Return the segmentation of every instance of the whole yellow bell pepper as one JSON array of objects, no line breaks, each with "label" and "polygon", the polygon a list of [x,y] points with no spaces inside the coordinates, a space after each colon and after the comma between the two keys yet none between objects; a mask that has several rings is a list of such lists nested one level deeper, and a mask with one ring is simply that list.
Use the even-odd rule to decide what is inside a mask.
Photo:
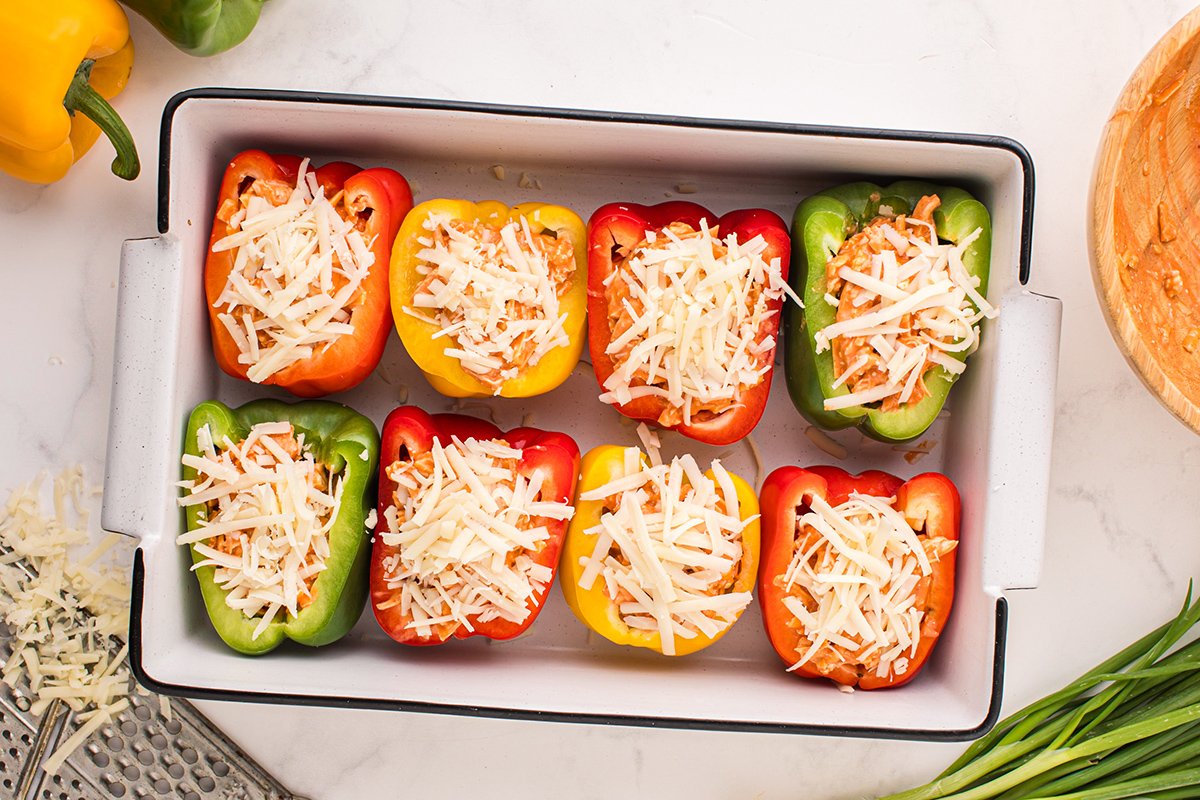
[{"label": "whole yellow bell pepper", "polygon": [[[663,653],[663,644],[660,632],[633,628],[622,620],[617,603],[608,597],[604,580],[595,580],[590,589],[581,588],[580,581],[584,568],[581,559],[592,556],[600,533],[586,533],[599,524],[606,511],[605,500],[577,500],[575,514],[570,522],[561,557],[559,579],[565,600],[575,616],[589,628],[614,643],[646,648]],[[743,555],[739,571],[729,592],[752,592],[756,579],[760,554],[759,502],[753,488],[738,476],[729,473],[737,494],[740,518],[747,521],[741,535]],[[577,496],[624,476],[624,446],[603,445],[590,450],[582,459],[580,479],[577,484]],[[674,654],[678,656],[693,653],[716,642],[732,627],[732,623],[711,638],[699,632],[692,638],[675,637]],[[715,483],[715,474],[710,470],[703,474]],[[640,456],[644,465],[649,463],[644,453]]]},{"label": "whole yellow bell pepper", "polygon": [[[581,217],[564,207],[541,203],[524,203],[511,208],[498,201],[471,202],[463,200],[437,199],[417,205],[406,217],[393,245],[390,274],[392,311],[398,333],[406,349],[431,385],[444,395],[455,397],[529,397],[547,392],[565,381],[579,361],[586,339],[587,276],[586,255],[586,230]],[[572,244],[576,267],[567,290],[559,297],[560,311],[566,314],[564,328],[570,344],[555,348],[543,356],[536,365],[521,370],[519,375],[502,383],[497,391],[463,369],[460,361],[444,351],[457,345],[452,335],[434,336],[442,330],[437,323],[418,318],[404,308],[426,315],[429,309],[414,308],[413,299],[424,278],[418,268],[423,263],[418,254],[427,247],[430,233],[424,225],[431,216],[443,216],[469,223],[479,222],[499,227],[524,218],[533,234],[551,233],[560,239],[566,236]]]},{"label": "whole yellow bell pepper", "polygon": [[0,170],[31,183],[52,183],[64,177],[72,164],[88,151],[103,130],[118,153],[111,168],[116,175],[131,181],[141,170],[131,133],[107,101],[126,86],[134,55],[125,11],[113,0],[10,0],[0,21],[0,61],[8,78],[0,83]]}]

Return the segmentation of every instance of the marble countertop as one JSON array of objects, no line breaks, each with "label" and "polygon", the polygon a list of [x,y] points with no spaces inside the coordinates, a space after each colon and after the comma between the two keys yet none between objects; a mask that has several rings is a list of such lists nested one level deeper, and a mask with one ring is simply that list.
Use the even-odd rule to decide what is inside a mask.
[{"label": "marble countertop", "polygon": [[[138,52],[130,85],[115,103],[139,143],[144,169],[129,185],[108,174],[109,150],[102,142],[60,184],[34,188],[0,174],[1,327],[10,341],[0,393],[0,490],[6,492],[42,469],[80,462],[97,486],[103,477],[121,241],[156,234],[156,140],[162,107],[179,90],[209,86],[299,89],[691,116],[1005,135],[1025,144],[1036,162],[1037,193],[1031,289],[1062,298],[1064,313],[1052,478],[1043,578],[1038,589],[1011,592],[1005,710],[1050,692],[1172,614],[1200,568],[1195,477],[1200,468],[1200,441],[1157,403],[1123,361],[1103,321],[1089,273],[1085,219],[1092,164],[1102,127],[1126,78],[1157,39],[1190,8],[1184,0],[1150,3],[1107,0],[878,3],[692,2],[574,4],[527,1],[506,4],[272,0],[247,44],[203,61],[180,54],[138,17],[131,21]],[[200,708],[293,791],[314,799],[485,794],[489,797],[849,798],[871,796],[929,780],[963,745],[540,723],[430,715],[205,702]]]}]

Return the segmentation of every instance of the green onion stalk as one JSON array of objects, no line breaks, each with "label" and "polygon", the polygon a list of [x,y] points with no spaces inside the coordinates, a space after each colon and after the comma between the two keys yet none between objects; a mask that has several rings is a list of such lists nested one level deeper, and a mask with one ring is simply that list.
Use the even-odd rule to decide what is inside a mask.
[{"label": "green onion stalk", "polygon": [[1191,587],[1179,615],[1054,693],[1010,715],[972,745],[938,777],[926,785],[887,796],[880,800],[985,800],[992,797],[1001,800],[1116,800],[1123,797],[1168,800],[1200,797],[1200,639],[1171,650],[1200,620],[1200,601],[1192,603]]}]

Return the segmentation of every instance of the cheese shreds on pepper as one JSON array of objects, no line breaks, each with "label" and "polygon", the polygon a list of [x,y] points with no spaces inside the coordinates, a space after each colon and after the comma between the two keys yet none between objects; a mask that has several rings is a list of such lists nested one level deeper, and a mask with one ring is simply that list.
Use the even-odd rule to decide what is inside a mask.
[{"label": "cheese shreds on pepper", "polygon": [[827,302],[838,307],[834,322],[814,334],[817,354],[831,349],[834,369],[833,389],[846,386],[850,392],[824,400],[826,411],[878,403],[885,412],[919,402],[929,395],[923,376],[931,367],[942,366],[949,375],[961,375],[966,365],[953,354],[969,354],[978,347],[980,319],[997,317],[998,311],[978,292],[979,279],[968,274],[961,257],[983,231],[977,229],[956,244],[940,244],[931,217],[941,202],[936,195],[922,197],[912,216],[878,217],[863,230],[846,240],[826,266]]},{"label": "cheese shreds on pepper", "polygon": [[[53,517],[43,517],[39,497],[43,475],[14,491],[0,511],[0,614],[12,632],[12,655],[0,668],[0,681],[15,689],[25,676],[36,699],[29,710],[39,717],[55,699],[63,701],[83,723],[79,730],[89,732],[127,707],[131,676],[125,663],[126,645],[114,655],[111,648],[128,634],[129,588],[122,570],[96,562],[122,538],[110,533],[87,555],[77,560],[68,551],[89,542],[87,509],[84,504],[82,469],[76,466],[63,471],[54,481]],[[67,739],[43,765],[51,774],[87,736],[78,732]],[[17,564],[24,561],[28,571]]]},{"label": "cheese shreds on pepper", "polygon": [[571,343],[564,327],[568,314],[560,309],[560,298],[569,288],[576,265],[574,246],[568,237],[533,233],[524,217],[498,226],[479,222],[471,223],[432,213],[423,225],[430,234],[419,241],[426,247],[417,254],[422,281],[414,295],[411,308],[405,305],[402,312],[439,326],[432,338],[449,337],[455,346],[444,349],[445,354],[460,361],[461,368],[499,394],[503,383],[536,366],[550,351]]},{"label": "cheese shreds on pepper", "polygon": [[798,517],[793,556],[785,573],[775,579],[785,590],[783,602],[795,619],[788,624],[800,631],[800,646],[789,672],[807,663],[825,674],[843,664],[856,664],[880,678],[904,675],[918,648],[934,563],[957,547],[957,540],[919,535],[902,513],[893,508],[894,499],[856,493],[834,508],[817,496],[812,497],[808,512]]},{"label": "cheese shreds on pepper", "polygon": [[643,424],[638,427],[650,464],[645,463],[638,448],[626,448],[622,474],[602,486],[580,493],[581,501],[603,501],[608,509],[585,533],[598,537],[591,556],[580,557],[579,587],[589,591],[598,579],[603,581],[606,595],[616,604],[622,621],[631,628],[660,632],[663,654],[675,655],[675,638],[713,637],[729,627],[751,600],[751,593],[732,591],[745,554],[740,535],[749,521],[741,519],[735,485],[717,459],[711,463],[715,481],[702,474],[692,455],[683,455],[666,464],[659,458],[657,437]]},{"label": "cheese shreds on pepper", "polygon": [[435,635],[444,640],[461,626],[472,631],[471,617],[483,622],[501,619],[521,625],[536,607],[537,595],[553,580],[553,568],[534,561],[550,537],[547,521],[569,520],[575,512],[571,504],[541,497],[545,474],[538,468],[527,477],[518,468],[523,453],[502,440],[452,439],[446,446],[434,439],[432,449],[411,459],[398,460],[386,468],[386,475],[397,484],[392,504],[385,510],[384,544],[398,549],[383,561],[387,584],[396,594],[378,609],[399,606],[401,613],[411,620],[406,627],[425,637]]},{"label": "cheese shreds on pepper", "polygon": [[783,278],[780,259],[764,260],[767,243],[760,235],[741,243],[733,233],[723,239],[702,220],[700,230],[678,221],[659,231],[647,231],[644,238],[605,280],[611,340],[606,351],[613,359],[615,369],[604,383],[601,401],[620,405],[645,396],[663,397],[668,405],[656,422],[666,427],[689,423],[700,414],[717,415],[737,405],[741,394],[761,382],[773,366],[777,309],[770,307],[786,293],[800,303]]},{"label": "cheese shreds on pepper", "polygon": [[362,298],[362,285],[376,259],[361,229],[366,224],[356,216],[359,210],[346,203],[343,191],[328,199],[305,160],[301,163],[294,188],[275,180],[257,179],[234,201],[227,201],[217,214],[235,232],[212,244],[213,253],[235,249],[234,266],[214,307],[226,309],[217,316],[239,348],[239,363],[248,365],[247,377],[256,384],[333,344],[341,336],[354,333],[353,311]]},{"label": "cheese shreds on pepper", "polygon": [[296,436],[290,422],[263,422],[252,427],[244,440],[235,443],[226,436],[218,446],[206,424],[197,431],[199,455],[183,455],[183,464],[196,470],[197,480],[180,482],[186,494],[177,501],[182,507],[204,506],[199,528],[179,534],[176,544],[191,545],[205,558],[191,567],[215,566],[214,580],[224,591],[226,604],[259,621],[251,637],[257,639],[280,613],[294,617],[316,599],[313,587],[330,554],[329,534],[340,509],[342,483],[305,447],[303,434]]}]

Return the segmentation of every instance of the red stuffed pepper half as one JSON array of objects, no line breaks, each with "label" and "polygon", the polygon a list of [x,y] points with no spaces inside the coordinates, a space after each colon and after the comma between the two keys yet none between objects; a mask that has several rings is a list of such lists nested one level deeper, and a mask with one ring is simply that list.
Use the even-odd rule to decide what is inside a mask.
[{"label": "red stuffed pepper half", "polygon": [[780,310],[784,295],[792,293],[786,282],[791,243],[785,222],[770,210],[754,209],[734,211],[718,218],[700,205],[676,201],[648,207],[625,203],[605,205],[596,211],[588,225],[588,314],[590,354],[604,400],[629,418],[648,421],[708,444],[725,445],[744,438],[760,420],[769,394]]},{"label": "red stuffed pepper half", "polygon": [[961,508],[959,493],[953,483],[940,473],[925,473],[905,481],[884,472],[869,471],[853,477],[839,468],[821,466],[804,469],[789,466],[776,469],[766,479],[761,494],[763,553],[758,586],[764,624],[772,645],[791,670],[806,677],[827,678],[845,686],[872,689],[900,686],[913,678],[924,666],[951,610]]},{"label": "red stuffed pepper half", "polygon": [[333,162],[313,169],[306,158],[248,150],[232,159],[222,179],[205,268],[205,285],[214,352],[218,365],[230,376],[255,383],[277,385],[300,397],[317,397],[350,389],[368,377],[380,360],[391,328],[389,281],[390,250],[402,221],[413,205],[409,185],[399,173],[387,168],[362,169],[346,162]]},{"label": "red stuffed pepper half", "polygon": [[524,633],[539,613],[553,581],[569,519],[580,460],[578,445],[568,435],[523,427],[503,433],[492,424],[473,418],[449,414],[430,415],[414,407],[399,407],[389,415],[383,428],[377,526],[372,555],[369,593],[376,618],[391,638],[408,645],[429,645],[478,635],[502,641]]}]

